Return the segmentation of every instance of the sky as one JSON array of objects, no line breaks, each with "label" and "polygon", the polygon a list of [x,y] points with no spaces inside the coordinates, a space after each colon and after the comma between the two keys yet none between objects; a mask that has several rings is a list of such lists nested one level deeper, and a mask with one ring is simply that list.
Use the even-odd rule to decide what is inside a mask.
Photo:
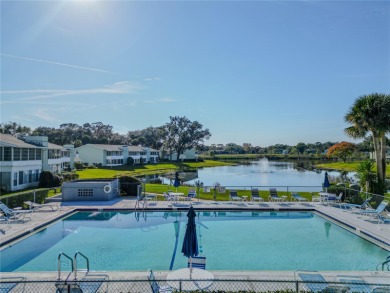
[{"label": "sky", "polygon": [[112,125],[114,131],[122,134],[151,126],[157,127],[169,122],[169,116],[185,116],[192,121],[198,121],[213,134],[204,144],[248,143],[263,147],[279,143],[291,145],[320,142],[355,141],[344,134],[345,124],[344,117],[358,96],[376,93],[390,94],[390,1],[134,1],[58,0],[54,1],[1,1],[1,101],[1,123],[13,121],[32,128],[41,126],[58,128],[63,123],[83,124],[97,122]]}]

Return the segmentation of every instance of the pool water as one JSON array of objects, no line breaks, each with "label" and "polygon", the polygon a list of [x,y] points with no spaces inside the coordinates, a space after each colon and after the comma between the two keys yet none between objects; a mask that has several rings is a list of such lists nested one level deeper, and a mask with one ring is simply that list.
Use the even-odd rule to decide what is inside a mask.
[{"label": "pool water", "polygon": [[[264,212],[202,211],[197,213],[196,221],[199,250],[207,259],[206,269],[212,270],[375,270],[377,264],[383,262],[388,255],[387,251],[310,212]],[[185,212],[78,212],[15,244],[1,251],[1,272],[18,271],[57,271],[57,256],[61,251],[72,257],[77,250],[89,257],[91,270],[163,270],[178,269],[186,266],[187,259],[182,255],[181,251],[187,219]],[[79,259],[79,268],[86,265]],[[66,264],[64,260],[63,267],[66,271]]]}]

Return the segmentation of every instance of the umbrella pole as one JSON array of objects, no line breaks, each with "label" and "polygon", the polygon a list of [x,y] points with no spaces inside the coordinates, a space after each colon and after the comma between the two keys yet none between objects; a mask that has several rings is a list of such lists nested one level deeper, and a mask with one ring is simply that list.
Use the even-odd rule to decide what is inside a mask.
[{"label": "umbrella pole", "polygon": [[190,255],[190,280],[192,277],[192,258]]}]

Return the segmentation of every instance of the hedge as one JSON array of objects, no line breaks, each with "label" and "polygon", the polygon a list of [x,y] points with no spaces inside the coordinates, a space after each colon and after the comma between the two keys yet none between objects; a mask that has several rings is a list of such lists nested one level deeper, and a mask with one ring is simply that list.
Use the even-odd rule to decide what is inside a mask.
[{"label": "hedge", "polygon": [[[9,208],[22,207],[27,208],[27,206],[23,204],[26,201],[31,201],[38,203],[44,203],[45,199],[48,198],[49,190],[51,189],[38,189],[26,191],[18,193],[14,193],[10,195],[4,196],[0,198],[1,202],[8,206]],[[35,192],[35,202],[34,200],[34,191]]]}]

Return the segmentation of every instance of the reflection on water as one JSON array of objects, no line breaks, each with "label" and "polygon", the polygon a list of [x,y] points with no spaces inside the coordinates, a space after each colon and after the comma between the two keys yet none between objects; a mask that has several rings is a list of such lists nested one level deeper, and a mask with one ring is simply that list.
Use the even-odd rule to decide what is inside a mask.
[{"label": "reflection on water", "polygon": [[[188,184],[194,184],[196,180],[200,180],[206,186],[213,186],[216,181],[223,186],[230,187],[248,187],[255,186],[261,189],[268,189],[270,186],[279,187],[284,191],[288,185],[290,191],[321,191],[324,178],[324,171],[312,169],[308,170],[310,163],[309,161],[290,162],[270,161],[266,158],[254,161],[251,161],[246,164],[242,164],[234,166],[226,166],[198,169],[198,179],[187,181]],[[333,171],[327,173],[332,177],[339,177],[341,173]],[[162,179],[163,183],[170,184],[169,180]],[[294,185],[298,188],[293,188]]]},{"label": "reflection on water", "polygon": [[[362,270],[366,271],[373,270],[379,262],[387,257],[387,251],[310,212],[290,211],[286,212],[268,211],[226,211],[198,210],[195,221],[197,230],[199,250],[207,257],[207,267],[211,270],[283,270],[358,271]],[[4,272],[57,271],[57,261],[60,251],[72,256],[78,249],[84,249],[93,269],[99,271],[145,271],[151,267],[157,270],[175,270],[186,266],[188,260],[180,251],[183,242],[187,220],[187,211],[134,212],[118,211],[105,211],[100,213],[80,212],[72,215],[4,249],[1,254],[0,270]]]}]

